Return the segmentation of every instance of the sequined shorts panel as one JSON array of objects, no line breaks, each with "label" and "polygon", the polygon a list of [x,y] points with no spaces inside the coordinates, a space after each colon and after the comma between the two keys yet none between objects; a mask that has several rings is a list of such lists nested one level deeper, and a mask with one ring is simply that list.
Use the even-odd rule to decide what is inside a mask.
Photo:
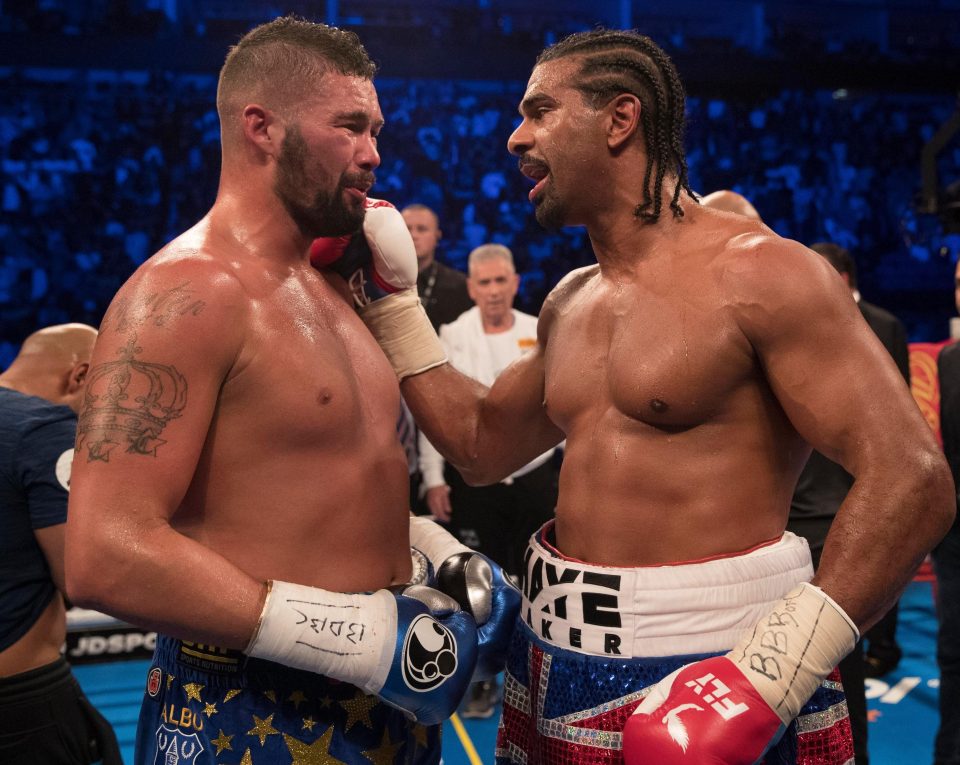
[{"label": "sequined shorts panel", "polygon": [[[619,765],[622,761],[621,731],[628,717],[648,692],[649,687],[682,665],[714,654],[690,655],[649,660],[596,657],[560,649],[538,640],[522,621],[518,621],[506,669],[503,711],[498,732],[496,760],[499,765]],[[836,670],[824,681],[779,742],[764,758],[764,765],[844,765],[853,761],[853,747],[845,698]]]}]

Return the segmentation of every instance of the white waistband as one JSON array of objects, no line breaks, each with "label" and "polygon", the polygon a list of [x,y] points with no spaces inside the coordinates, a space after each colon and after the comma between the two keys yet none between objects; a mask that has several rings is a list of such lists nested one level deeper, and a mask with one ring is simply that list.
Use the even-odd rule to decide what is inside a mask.
[{"label": "white waistband", "polygon": [[691,564],[633,568],[620,568],[592,565],[560,558],[541,544],[536,534],[531,538],[525,561],[522,619],[539,638],[558,647],[592,655],[625,658],[649,658],[725,651],[732,647],[743,631],[754,626],[796,583],[812,579],[813,569],[807,541],[787,531],[777,542],[740,555]]}]

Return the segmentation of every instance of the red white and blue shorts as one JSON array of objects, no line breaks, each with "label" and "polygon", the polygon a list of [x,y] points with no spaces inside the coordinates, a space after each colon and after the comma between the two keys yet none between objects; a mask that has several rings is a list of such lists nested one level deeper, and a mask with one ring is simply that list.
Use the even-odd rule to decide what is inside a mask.
[{"label": "red white and blue shorts", "polygon": [[[634,568],[597,566],[565,558],[549,542],[553,526],[549,524],[532,537],[525,559],[522,609],[507,661],[503,710],[497,739],[496,760],[501,765],[613,765],[621,763],[621,732],[626,721],[653,684],[684,664],[728,651],[744,631],[761,619],[797,582],[809,580],[813,573],[807,542],[789,532],[774,542],[737,555],[681,565]],[[846,704],[838,672],[834,669],[796,718],[778,744],[766,754],[763,765],[840,765],[853,762],[853,747]]]}]

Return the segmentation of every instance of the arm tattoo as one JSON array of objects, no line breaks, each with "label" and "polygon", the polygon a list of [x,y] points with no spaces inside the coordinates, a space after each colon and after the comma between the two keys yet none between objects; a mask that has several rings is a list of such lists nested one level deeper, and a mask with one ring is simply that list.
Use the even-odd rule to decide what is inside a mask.
[{"label": "arm tattoo", "polygon": [[205,307],[205,302],[195,296],[195,292],[188,281],[167,290],[149,294],[138,311],[132,308],[129,299],[125,297],[119,298],[109,309],[103,320],[103,328],[106,329],[112,322],[114,330],[119,334],[129,330],[133,324],[143,324],[150,323],[159,327],[165,326],[175,317],[190,314],[197,316]]},{"label": "arm tattoo", "polygon": [[96,365],[88,374],[83,406],[78,420],[76,450],[86,449],[88,462],[100,461],[109,462],[110,452],[118,446],[124,446],[126,453],[156,456],[157,449],[167,442],[159,437],[168,422],[181,416],[187,401],[187,381],[174,366],[144,362],[134,357],[143,350],[137,347],[135,335],[119,351],[120,359]]}]

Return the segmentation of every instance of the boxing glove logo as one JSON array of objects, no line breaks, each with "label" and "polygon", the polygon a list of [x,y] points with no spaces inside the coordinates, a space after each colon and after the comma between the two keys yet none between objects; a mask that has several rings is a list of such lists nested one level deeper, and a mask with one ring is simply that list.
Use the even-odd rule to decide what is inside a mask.
[{"label": "boxing glove logo", "polygon": [[406,634],[403,650],[403,680],[410,689],[419,692],[429,691],[438,687],[457,671],[457,645],[453,634],[444,626],[426,614],[422,614],[414,618]]},{"label": "boxing glove logo", "polygon": [[686,753],[689,743],[689,734],[687,729],[680,717],[681,713],[688,710],[704,711],[698,704],[686,703],[672,709],[662,718],[661,722],[666,724],[668,733],[673,740],[678,744],[683,752]]}]

